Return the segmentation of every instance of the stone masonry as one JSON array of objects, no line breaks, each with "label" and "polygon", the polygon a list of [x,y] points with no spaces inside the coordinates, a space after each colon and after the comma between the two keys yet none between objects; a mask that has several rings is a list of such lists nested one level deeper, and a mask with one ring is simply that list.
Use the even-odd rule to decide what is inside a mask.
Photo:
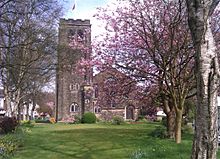
[{"label": "stone masonry", "polygon": [[75,115],[81,115],[85,110],[86,112],[85,105],[85,100],[83,94],[84,86],[87,85],[89,86],[92,80],[92,71],[90,71],[85,75],[80,74],[76,69],[77,62],[82,58],[88,58],[86,54],[75,49],[70,47],[69,45],[72,39],[80,36],[83,40],[83,43],[88,46],[91,45],[91,34],[85,34],[85,30],[91,30],[91,25],[89,20],[85,20],[61,19],[59,26],[59,41],[58,56],[57,79],[57,94],[58,120],[69,117]]},{"label": "stone masonry", "polygon": [[[89,20],[60,19],[59,28],[59,35],[58,60],[56,80],[56,116],[57,120],[64,120],[75,116],[76,115],[81,116],[85,112],[91,112],[95,113],[98,118],[105,120],[111,120],[113,116],[120,116],[124,118],[124,119],[133,120],[137,119],[139,108],[137,102],[129,98],[119,97],[120,104],[116,99],[114,103],[106,98],[103,94],[103,83],[109,79],[112,72],[111,70],[104,71],[93,77],[93,73],[91,69],[86,70],[85,74],[80,73],[77,67],[77,62],[83,58],[87,59],[91,58],[91,54],[85,53],[77,49],[71,48],[69,44],[75,38],[80,37],[82,44],[88,47],[91,47],[91,32],[86,32],[91,29],[91,25]],[[115,76],[119,76],[117,70]],[[120,75],[125,76],[121,72]]]}]

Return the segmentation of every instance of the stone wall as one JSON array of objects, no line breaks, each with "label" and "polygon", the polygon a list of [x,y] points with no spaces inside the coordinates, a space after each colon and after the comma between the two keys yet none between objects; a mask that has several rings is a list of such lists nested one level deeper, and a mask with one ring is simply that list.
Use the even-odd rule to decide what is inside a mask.
[{"label": "stone wall", "polygon": [[[131,100],[131,96],[126,97],[126,98],[122,95],[117,95],[114,99],[116,104],[114,105],[108,102],[108,100],[103,94],[105,90],[103,89],[105,85],[106,79],[110,78],[113,76],[120,77],[126,79],[119,86],[119,87],[125,83],[131,82],[131,79],[127,78],[123,73],[121,73],[115,69],[109,69],[101,72],[95,76],[93,81],[92,68],[83,76],[77,69],[77,63],[80,59],[85,58],[90,58],[90,54],[86,54],[80,51],[69,46],[71,39],[77,37],[82,31],[91,30],[91,25],[89,20],[82,20],[64,19],[60,19],[59,28],[59,39],[58,56],[57,79],[57,100],[58,120],[76,115],[82,115],[85,111],[94,112],[94,107],[101,107],[101,112],[95,115],[104,120],[111,120],[113,116],[120,116],[126,119],[126,107],[130,105],[134,106],[133,116],[136,120],[139,109],[135,100]],[[85,35],[83,43],[87,46],[91,47],[91,32],[83,35]],[[79,106],[78,112],[71,112],[70,106],[74,103]],[[98,88],[99,92],[99,96],[95,98],[95,89],[93,88]]]},{"label": "stone wall", "polygon": [[[56,92],[58,97],[57,101],[58,113],[58,120],[61,120],[62,118],[66,118],[74,114],[81,114],[82,109],[83,111],[82,96],[83,86],[87,81],[85,81],[85,75],[81,74],[77,69],[77,64],[80,59],[85,57],[85,53],[79,51],[73,48],[70,48],[69,44],[70,44],[72,38],[78,36],[79,31],[81,32],[87,29],[91,29],[91,25],[89,20],[60,19],[59,28],[59,38],[58,57],[57,80],[57,90]],[[71,112],[70,107],[72,103],[76,103],[80,106],[79,112]],[[84,41],[87,46],[91,45],[91,32],[89,35],[88,33],[83,35],[85,36]],[[89,82],[92,78],[92,71],[86,76]]]}]

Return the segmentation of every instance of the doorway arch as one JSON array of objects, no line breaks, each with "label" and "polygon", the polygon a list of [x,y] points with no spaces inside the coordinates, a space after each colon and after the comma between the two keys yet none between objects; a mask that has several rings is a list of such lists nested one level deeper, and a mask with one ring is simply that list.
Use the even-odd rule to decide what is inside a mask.
[{"label": "doorway arch", "polygon": [[126,107],[126,119],[134,120],[134,112],[135,110],[134,106],[130,105]]}]

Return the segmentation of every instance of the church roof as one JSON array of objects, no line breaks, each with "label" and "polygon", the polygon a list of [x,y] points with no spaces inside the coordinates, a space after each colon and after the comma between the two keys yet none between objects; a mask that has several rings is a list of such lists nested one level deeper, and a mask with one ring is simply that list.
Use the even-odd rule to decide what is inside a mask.
[{"label": "church roof", "polygon": [[101,78],[115,77],[120,78],[120,77],[123,78],[121,77],[126,78],[130,78],[124,74],[116,69],[111,67],[112,68],[107,68],[101,71],[93,77],[93,78],[96,83],[98,79],[99,80]]}]

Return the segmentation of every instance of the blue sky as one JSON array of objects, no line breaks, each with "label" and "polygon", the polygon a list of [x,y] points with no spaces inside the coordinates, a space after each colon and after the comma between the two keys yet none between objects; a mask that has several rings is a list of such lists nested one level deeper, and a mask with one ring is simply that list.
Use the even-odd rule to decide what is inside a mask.
[{"label": "blue sky", "polygon": [[105,6],[107,4],[109,0],[75,0],[76,6],[74,10],[72,10],[72,7],[74,3],[74,0],[66,0],[65,7],[65,16],[63,17],[67,18],[82,19],[90,19],[93,15],[94,14],[97,7]]},{"label": "blue sky", "polygon": [[65,6],[64,14],[64,18],[69,19],[90,19],[92,26],[92,38],[99,34],[101,29],[102,30],[105,28],[101,26],[100,27],[100,22],[99,22],[92,16],[97,12],[96,8],[99,7],[104,7],[108,5],[106,4],[110,4],[113,0],[75,0],[76,5],[74,10],[72,10],[73,4],[74,4],[74,0],[63,0],[66,2],[64,8]]}]

